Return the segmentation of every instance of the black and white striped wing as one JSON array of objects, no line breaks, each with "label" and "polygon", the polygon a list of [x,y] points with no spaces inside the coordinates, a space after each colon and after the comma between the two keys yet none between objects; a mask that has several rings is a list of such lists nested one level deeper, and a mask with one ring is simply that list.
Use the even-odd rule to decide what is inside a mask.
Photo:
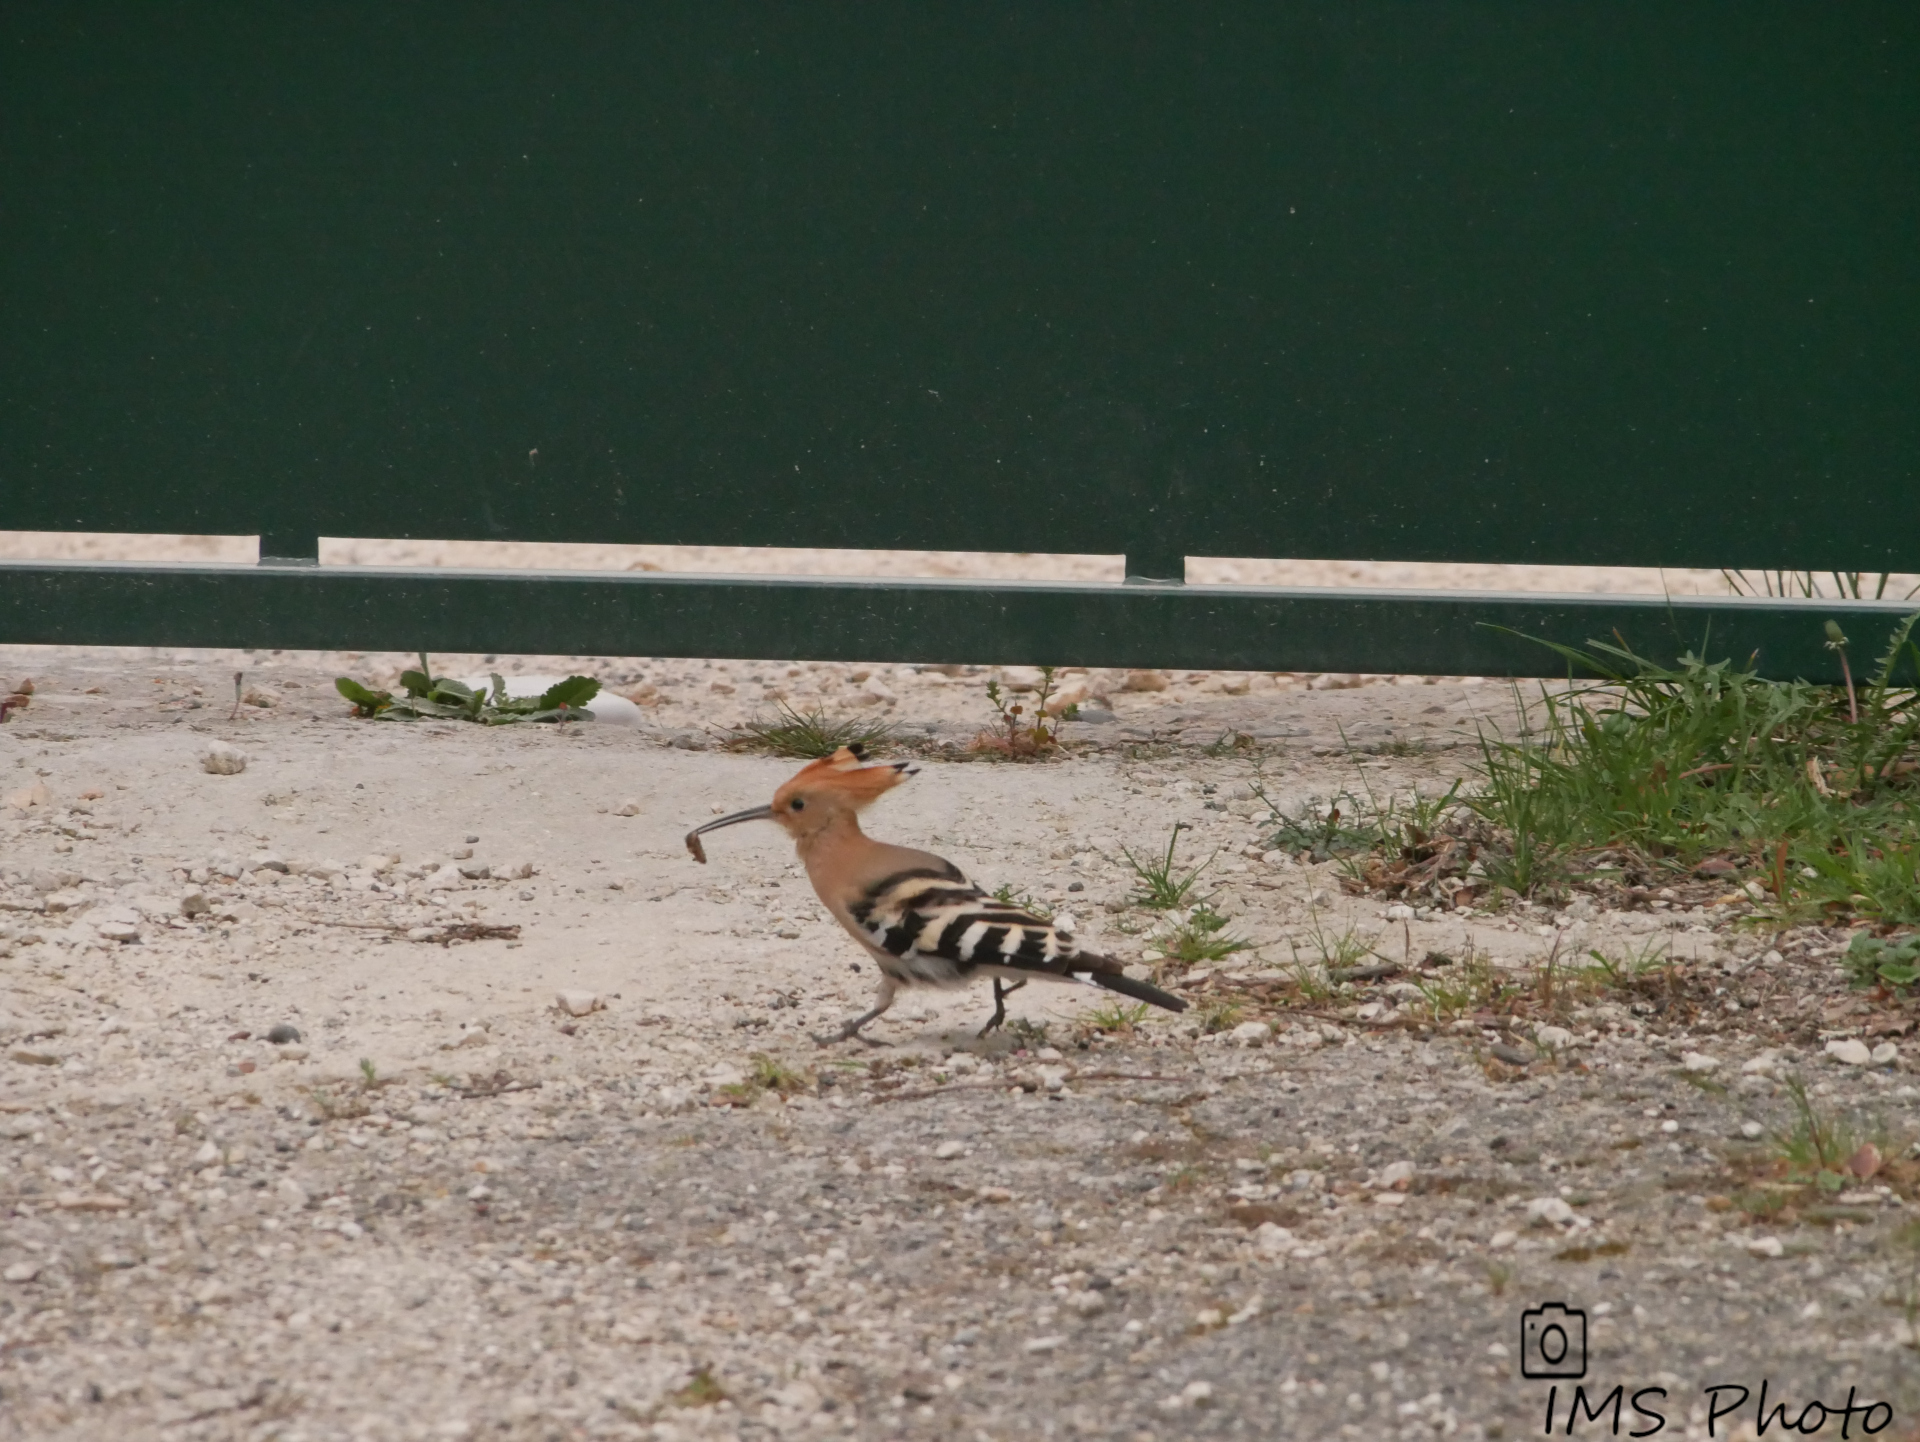
[{"label": "black and white striped wing", "polygon": [[849,910],[867,940],[895,963],[889,967],[904,979],[935,983],[960,981],[982,967],[1064,976],[1084,969],[1072,965],[1080,950],[1070,934],[1020,908],[994,898],[964,880],[957,871],[926,868],[900,872],[876,882]]}]

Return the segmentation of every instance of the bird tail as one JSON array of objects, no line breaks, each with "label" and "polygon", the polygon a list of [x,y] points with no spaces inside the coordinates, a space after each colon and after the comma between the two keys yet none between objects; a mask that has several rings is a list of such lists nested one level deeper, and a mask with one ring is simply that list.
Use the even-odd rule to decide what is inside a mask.
[{"label": "bird tail", "polygon": [[1188,1009],[1188,1003],[1146,982],[1132,978],[1117,970],[1090,973],[1089,979],[1100,987],[1173,1012],[1183,1012]]}]

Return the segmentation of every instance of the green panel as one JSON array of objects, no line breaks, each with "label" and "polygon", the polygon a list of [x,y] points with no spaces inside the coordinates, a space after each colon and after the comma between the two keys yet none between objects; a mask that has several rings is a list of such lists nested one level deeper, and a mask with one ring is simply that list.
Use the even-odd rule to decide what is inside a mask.
[{"label": "green panel", "polygon": [[1599,596],[1475,595],[1260,588],[1011,583],[989,590],[957,582],[332,568],[71,566],[0,564],[0,637],[10,642],[768,658],[921,662],[1027,663],[1530,676],[1565,674],[1553,653],[1495,627],[1575,644],[1619,634],[1646,654],[1666,660],[1693,646],[1716,656],[1755,657],[1768,674],[1838,681],[1837,659],[1823,647],[1823,621],[1839,618],[1854,642],[1856,659],[1875,655],[1910,604],[1676,599],[1668,604]]},{"label": "green panel", "polygon": [[[316,534],[1127,552],[1150,578],[1188,554],[1870,569],[1920,566],[1920,8],[1909,1],[1564,5],[1340,0],[1255,6],[969,4],[141,5],[78,0],[0,10],[0,527],[265,533],[267,554],[310,554]],[[1183,602],[1089,601],[1108,622]],[[1171,660],[1171,630],[1139,644]]]}]

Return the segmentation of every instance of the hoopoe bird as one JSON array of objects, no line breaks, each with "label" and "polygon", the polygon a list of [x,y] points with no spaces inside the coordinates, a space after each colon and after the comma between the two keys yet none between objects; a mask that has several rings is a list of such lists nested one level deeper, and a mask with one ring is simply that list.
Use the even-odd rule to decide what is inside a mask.
[{"label": "hoopoe bird", "polygon": [[882,978],[873,1008],[814,1040],[822,1046],[854,1038],[873,1044],[860,1030],[887,1012],[900,988],[919,984],[951,989],[984,972],[993,979],[995,1010],[980,1035],[984,1037],[1005,1020],[1005,999],[1033,978],[1089,984],[1172,1011],[1186,1011],[1185,1001],[1125,974],[1118,960],[1082,949],[1067,930],[973,887],[954,864],[932,853],[870,839],[859,827],[858,812],[918,770],[907,763],[866,763],[863,749],[855,744],[808,764],[777,790],[772,803],[718,818],[689,831],[684,841],[696,861],[706,863],[702,834],[755,819],[776,821],[790,836],[819,900],[876,962]]}]

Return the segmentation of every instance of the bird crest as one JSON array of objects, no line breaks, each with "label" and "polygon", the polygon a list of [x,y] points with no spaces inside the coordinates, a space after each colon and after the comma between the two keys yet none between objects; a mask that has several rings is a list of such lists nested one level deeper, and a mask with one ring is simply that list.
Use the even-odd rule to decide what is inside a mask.
[{"label": "bird crest", "polygon": [[915,773],[918,769],[905,762],[866,762],[864,747],[855,743],[809,763],[792,777],[775,793],[774,806],[778,811],[793,795],[831,793],[856,808],[865,806]]}]

